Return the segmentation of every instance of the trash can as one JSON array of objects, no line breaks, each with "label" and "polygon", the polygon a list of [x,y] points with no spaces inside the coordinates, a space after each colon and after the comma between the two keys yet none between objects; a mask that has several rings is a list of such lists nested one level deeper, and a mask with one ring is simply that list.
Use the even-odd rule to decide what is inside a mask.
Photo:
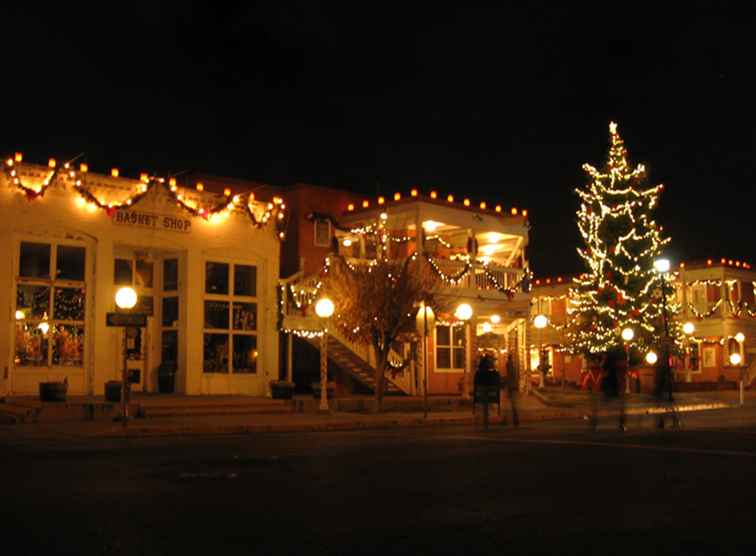
[{"label": "trash can", "polygon": [[121,396],[122,385],[121,381],[109,381],[105,383],[105,397],[106,401],[111,402],[120,402]]}]

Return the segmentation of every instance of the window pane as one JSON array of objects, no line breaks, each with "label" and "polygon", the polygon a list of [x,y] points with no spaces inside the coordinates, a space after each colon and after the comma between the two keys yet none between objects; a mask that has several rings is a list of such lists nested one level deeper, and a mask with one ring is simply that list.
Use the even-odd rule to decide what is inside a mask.
[{"label": "window pane", "polygon": [[49,298],[50,287],[46,286],[18,285],[17,288],[16,310],[24,312],[24,318],[43,318],[45,314],[50,315]]},{"label": "window pane", "polygon": [[49,244],[32,243],[22,242],[20,248],[20,265],[19,272],[21,277],[42,278],[50,278],[50,256],[51,252]]},{"label": "window pane", "polygon": [[451,364],[450,353],[450,348],[445,348],[439,347],[436,351],[436,364],[437,368],[450,368]]},{"label": "window pane", "polygon": [[53,343],[52,364],[62,366],[72,366],[79,367],[83,366],[84,332],[84,326],[68,325],[59,325],[53,326]]},{"label": "window pane", "polygon": [[229,329],[229,303],[220,301],[205,301],[205,318],[204,327],[208,329]]},{"label": "window pane", "polygon": [[436,326],[437,338],[437,344],[440,346],[446,346],[450,345],[450,326]]},{"label": "window pane", "polygon": [[153,288],[153,263],[142,260],[136,260],[136,286],[147,288]]},{"label": "window pane", "polygon": [[173,327],[178,326],[179,316],[179,312],[178,297],[167,297],[162,300],[162,326]]},{"label": "window pane", "polygon": [[254,303],[243,303],[233,302],[233,326],[234,330],[256,330],[256,313],[257,305]]},{"label": "window pane", "polygon": [[163,291],[174,291],[178,289],[178,259],[165,259],[163,265]]},{"label": "window pane", "polygon": [[178,356],[178,331],[162,331],[162,363],[173,362],[177,362]]},{"label": "window pane", "polygon": [[59,245],[57,248],[57,257],[56,261],[57,279],[67,280],[84,281],[85,269],[85,248],[73,246]]},{"label": "window pane", "polygon": [[228,342],[229,336],[226,334],[204,334],[204,342],[203,371],[207,373],[228,373]]},{"label": "window pane", "polygon": [[143,313],[149,316],[154,316],[154,300],[153,296],[138,295],[137,303],[133,309],[133,312],[138,313]]},{"label": "window pane", "polygon": [[465,326],[459,326],[454,328],[453,333],[453,345],[457,347],[465,347]]},{"label": "window pane", "polygon": [[229,265],[224,263],[206,262],[206,293],[227,295],[229,292]]},{"label": "window pane", "polygon": [[85,309],[85,290],[82,288],[65,288],[55,287],[53,300],[54,308],[53,318],[57,320],[68,320],[83,321]]},{"label": "window pane", "polygon": [[317,220],[315,223],[315,239],[314,244],[317,246],[330,246],[330,229],[329,222],[325,220]]},{"label": "window pane", "polygon": [[258,353],[256,345],[256,336],[236,335],[233,338],[233,373],[256,373],[257,369],[256,364]]},{"label": "window pane", "polygon": [[235,265],[234,270],[234,295],[256,296],[256,266],[240,265]]},{"label": "window pane", "polygon": [[47,366],[48,342],[47,334],[44,334],[37,323],[18,323],[16,327],[16,338],[15,361],[15,366]]},{"label": "window pane", "polygon": [[453,368],[458,369],[465,369],[465,353],[464,349],[454,348],[453,350],[454,364]]},{"label": "window pane", "polygon": [[115,259],[114,276],[114,285],[132,285],[132,261],[124,259]]}]

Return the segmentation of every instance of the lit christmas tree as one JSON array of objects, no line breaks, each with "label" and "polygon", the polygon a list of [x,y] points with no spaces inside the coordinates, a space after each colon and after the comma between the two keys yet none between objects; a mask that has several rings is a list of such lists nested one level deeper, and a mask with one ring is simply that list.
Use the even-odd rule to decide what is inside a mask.
[{"label": "lit christmas tree", "polygon": [[[570,351],[581,354],[598,354],[623,345],[621,331],[626,327],[632,328],[635,335],[632,345],[643,352],[660,347],[664,335],[663,306],[661,296],[663,276],[654,271],[654,260],[660,257],[662,249],[671,239],[661,237],[662,228],[653,220],[653,213],[664,185],[646,187],[645,167],[641,164],[631,168],[626,157],[627,153],[615,123],[610,123],[610,151],[605,169],[600,171],[587,163],[582,166],[592,180],[584,188],[575,189],[582,203],[577,213],[578,227],[586,245],[577,250],[587,267],[587,272],[575,279],[571,294],[571,319],[567,332]],[[673,299],[674,289],[668,272],[664,288],[667,293],[666,308],[669,321],[669,336],[679,347],[682,337],[680,327],[673,317],[679,310]]]}]

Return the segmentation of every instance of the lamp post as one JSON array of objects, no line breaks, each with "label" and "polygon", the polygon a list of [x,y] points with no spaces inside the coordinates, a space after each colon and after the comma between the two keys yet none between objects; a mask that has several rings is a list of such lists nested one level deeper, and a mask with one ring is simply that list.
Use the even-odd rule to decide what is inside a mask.
[{"label": "lamp post", "polygon": [[320,401],[319,410],[328,412],[329,408],[327,397],[327,327],[327,319],[331,317],[335,308],[333,302],[328,298],[324,297],[317,301],[315,307],[315,311],[318,317],[322,319],[322,329],[320,355]]},{"label": "lamp post", "polygon": [[539,332],[538,336],[539,338],[538,366],[539,374],[539,388],[544,388],[545,363],[543,361],[543,354],[542,331],[549,323],[548,317],[542,314],[538,314],[533,321],[534,326]]},{"label": "lamp post", "polygon": [[626,327],[621,331],[621,336],[624,342],[625,351],[626,359],[626,376],[625,393],[629,395],[631,391],[630,384],[630,370],[629,347],[629,342],[633,340],[634,336],[634,331],[631,327]]},{"label": "lamp post", "polygon": [[[692,370],[691,366],[690,347],[690,340],[688,339],[687,344],[688,357],[686,373],[686,382],[692,382],[692,376],[691,374]],[[695,332],[695,325],[689,321],[683,324],[683,331],[687,338],[688,338]]]},{"label": "lamp post", "polygon": [[[668,396],[668,401],[672,402],[673,398],[672,394],[671,369],[669,363],[669,327],[666,301],[667,293],[666,284],[667,280],[666,276],[670,269],[670,261],[665,258],[659,258],[654,261],[654,270],[661,275],[662,313],[664,328],[664,336],[662,344],[662,372]],[[663,394],[660,390],[659,394]]]},{"label": "lamp post", "polygon": [[744,406],[744,376],[745,372],[744,359],[741,353],[743,353],[743,346],[745,339],[745,335],[741,332],[739,332],[734,336],[739,346],[739,351],[735,353],[730,354],[729,359],[732,366],[741,366],[740,372],[739,389],[739,405]]},{"label": "lamp post", "polygon": [[[123,362],[121,392],[121,416],[123,426],[126,426],[128,415],[127,395],[129,391],[128,372],[128,363],[127,344],[129,333],[132,327],[125,326],[123,336]],[[115,295],[115,302],[117,307],[123,311],[131,311],[136,305],[138,298],[137,294],[133,288],[127,286],[119,289]]]},{"label": "lamp post", "polygon": [[429,328],[433,326],[435,318],[432,308],[422,303],[421,304],[416,317],[416,325],[418,333],[422,335],[423,341],[423,385],[424,407],[424,417],[427,418],[428,412],[428,357],[427,338]]},{"label": "lamp post", "polygon": [[470,349],[470,357],[465,356],[463,388],[463,399],[467,400],[470,398],[469,379],[470,372],[468,369],[468,360],[472,360],[472,340],[469,334],[470,330],[470,324],[469,322],[473,313],[472,307],[467,303],[461,303],[457,308],[455,312],[455,317],[465,323],[465,331],[466,343]]}]

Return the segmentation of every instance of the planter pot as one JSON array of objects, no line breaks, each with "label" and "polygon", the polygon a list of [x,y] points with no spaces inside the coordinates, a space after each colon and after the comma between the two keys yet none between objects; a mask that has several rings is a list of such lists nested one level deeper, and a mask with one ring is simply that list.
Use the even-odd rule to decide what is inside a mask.
[{"label": "planter pot", "polygon": [[[315,399],[320,399],[321,395],[321,387],[320,382],[313,382],[312,387],[313,395]],[[327,394],[327,399],[332,399],[334,396],[334,387],[332,383],[328,383],[326,388]]]},{"label": "planter pot", "polygon": [[121,394],[122,384],[120,381],[109,381],[105,383],[105,397],[106,401],[115,403],[120,402],[121,398]]},{"label": "planter pot", "polygon": [[294,383],[278,382],[273,382],[270,384],[271,390],[271,394],[273,399],[292,399],[295,387]]},{"label": "planter pot", "polygon": [[66,402],[67,384],[63,382],[41,382],[39,388],[40,400],[50,402]]},{"label": "planter pot", "polygon": [[160,393],[173,393],[175,385],[175,374],[158,374],[158,388]]}]

